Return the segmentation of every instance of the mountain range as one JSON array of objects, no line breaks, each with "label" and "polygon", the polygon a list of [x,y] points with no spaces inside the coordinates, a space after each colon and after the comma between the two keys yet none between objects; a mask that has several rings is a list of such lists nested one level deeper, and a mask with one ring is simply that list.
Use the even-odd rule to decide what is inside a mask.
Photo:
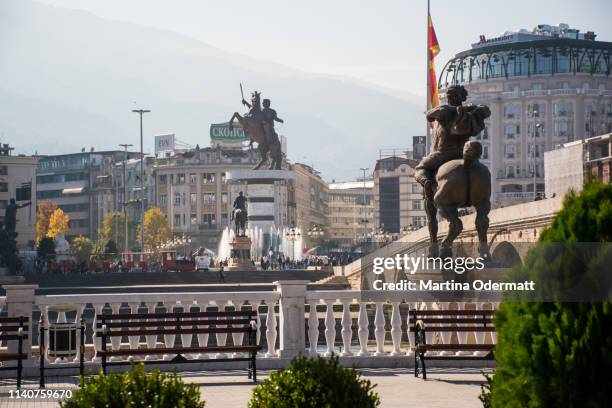
[{"label": "mountain range", "polygon": [[349,78],[312,74],[279,64],[225,51],[184,35],[129,23],[107,20],[86,12],[59,8],[25,0],[1,0],[0,10],[0,138],[24,153],[55,154],[79,151],[83,148],[114,149],[120,143],[138,144],[138,118],[130,110],[142,107],[153,111],[144,116],[145,150],[152,151],[154,134],[175,133],[178,139],[193,145],[209,145],[209,124],[227,121],[234,111],[242,112],[239,84],[243,84],[247,100],[252,90],[262,91],[262,97],[272,99],[272,106],[286,122],[276,130],[288,139],[288,158],[314,165],[326,180],[358,178],[360,166],[372,168],[381,148],[392,146],[403,148],[411,146],[413,135],[421,134],[424,128],[422,110],[414,97]]}]

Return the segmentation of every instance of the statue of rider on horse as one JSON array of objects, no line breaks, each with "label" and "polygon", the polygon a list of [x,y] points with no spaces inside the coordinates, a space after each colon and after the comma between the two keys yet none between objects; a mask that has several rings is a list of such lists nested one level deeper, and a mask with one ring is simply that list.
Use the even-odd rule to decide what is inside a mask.
[{"label": "statue of rider on horse", "polygon": [[242,191],[240,191],[233,204],[233,209],[231,214],[231,218],[235,224],[235,230],[236,236],[246,236],[246,229],[248,221],[247,202],[247,198],[244,196]]},{"label": "statue of rider on horse", "polygon": [[[282,155],[280,139],[275,131],[274,126],[274,122],[284,123],[284,121],[278,117],[276,111],[270,108],[271,102],[269,99],[263,99],[263,108],[262,110],[260,99],[261,93],[256,91],[252,93],[251,103],[248,103],[242,96],[242,103],[249,108],[249,112],[243,116],[236,112],[234,113],[229,122],[229,128],[232,129],[234,119],[238,120],[245,132],[251,140],[251,147],[254,141],[258,143],[258,148],[261,158],[260,162],[254,167],[255,171],[268,161],[268,153],[270,156],[271,161],[269,169],[281,170]],[[240,87],[242,92],[242,84]]]}]

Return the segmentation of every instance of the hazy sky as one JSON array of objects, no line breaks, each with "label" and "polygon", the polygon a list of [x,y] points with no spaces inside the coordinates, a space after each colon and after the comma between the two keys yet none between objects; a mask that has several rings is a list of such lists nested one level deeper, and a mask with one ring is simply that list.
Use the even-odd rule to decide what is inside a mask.
[{"label": "hazy sky", "polygon": [[[370,1],[348,0],[268,0],[258,1],[226,0],[37,0],[44,3],[70,8],[86,10],[105,18],[135,23],[185,34],[227,51],[243,54],[280,63],[306,71],[355,77],[394,89],[424,95],[426,19],[426,0],[392,0]],[[431,12],[442,51],[436,62],[438,70],[448,58],[477,41],[480,33],[490,37],[510,29],[531,28],[540,23],[553,24],[564,22],[575,28],[595,31],[601,40],[612,41],[612,33],[610,0],[573,1],[555,0],[510,0],[485,2],[448,0],[432,0]]]}]

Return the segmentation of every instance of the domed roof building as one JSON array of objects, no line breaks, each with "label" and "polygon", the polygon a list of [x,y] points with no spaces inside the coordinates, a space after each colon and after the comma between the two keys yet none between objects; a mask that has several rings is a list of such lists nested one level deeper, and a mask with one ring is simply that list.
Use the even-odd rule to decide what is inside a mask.
[{"label": "domed roof building", "polygon": [[459,53],[444,66],[439,77],[440,96],[449,85],[463,84],[469,92],[468,102],[488,104],[492,112],[485,130],[476,138],[483,143],[483,161],[491,168],[493,187],[492,205],[501,206],[531,200],[544,193],[544,172],[543,153],[575,140],[581,140],[612,131],[612,42],[597,41],[595,32],[583,32],[563,24],[553,26],[542,24],[530,31],[524,29],[514,32],[506,32],[497,37],[488,39],[483,36],[467,50]]}]

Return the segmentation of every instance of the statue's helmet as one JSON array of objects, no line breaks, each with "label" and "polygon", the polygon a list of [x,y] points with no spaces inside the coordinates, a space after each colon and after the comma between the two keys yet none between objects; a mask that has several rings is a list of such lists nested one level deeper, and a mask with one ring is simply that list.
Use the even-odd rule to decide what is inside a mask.
[{"label": "statue's helmet", "polygon": [[452,85],[446,89],[446,95],[447,101],[451,99],[455,99],[461,102],[462,102],[466,101],[468,94],[468,93],[464,86],[460,85]]}]

